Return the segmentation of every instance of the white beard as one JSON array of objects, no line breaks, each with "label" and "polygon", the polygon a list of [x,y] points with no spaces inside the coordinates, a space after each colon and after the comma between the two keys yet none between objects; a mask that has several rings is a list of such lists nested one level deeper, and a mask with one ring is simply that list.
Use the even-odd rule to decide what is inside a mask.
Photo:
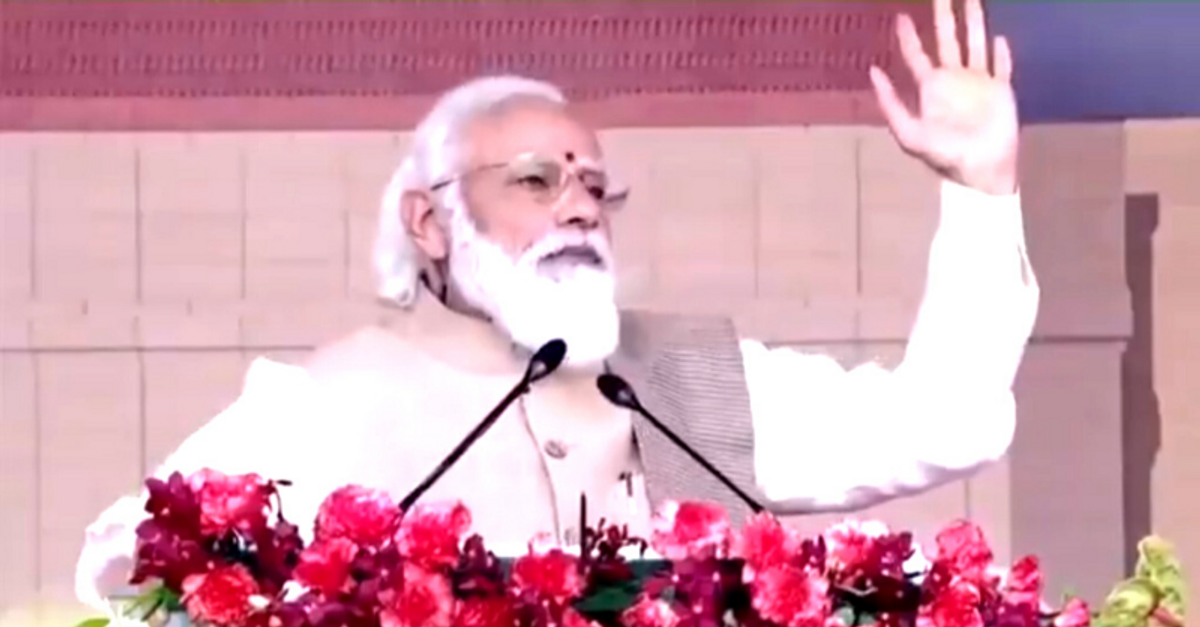
[{"label": "white beard", "polygon": [[[568,347],[564,367],[584,368],[598,365],[616,350],[619,340],[619,312],[615,302],[615,279],[611,254],[606,240],[599,236],[572,236],[551,234],[527,250],[517,259],[479,233],[466,211],[460,206],[452,208],[449,265],[450,279],[466,302],[491,317],[493,322],[508,334],[515,344],[533,352],[553,339],[562,339]],[[550,273],[538,266],[542,258],[569,245],[589,244],[599,253],[604,263],[602,268],[580,263],[561,267]]]}]

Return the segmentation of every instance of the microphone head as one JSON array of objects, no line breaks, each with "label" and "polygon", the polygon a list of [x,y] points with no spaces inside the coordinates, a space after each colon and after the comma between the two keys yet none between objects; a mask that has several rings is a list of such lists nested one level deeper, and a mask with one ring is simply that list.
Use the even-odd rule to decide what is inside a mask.
[{"label": "microphone head", "polygon": [[526,378],[530,383],[541,379],[555,371],[563,362],[566,356],[567,348],[565,341],[558,339],[554,339],[541,346],[532,357],[526,372]]},{"label": "microphone head", "polygon": [[622,378],[614,374],[607,373],[599,376],[596,381],[598,389],[607,400],[617,406],[636,411],[641,406],[631,386]]}]

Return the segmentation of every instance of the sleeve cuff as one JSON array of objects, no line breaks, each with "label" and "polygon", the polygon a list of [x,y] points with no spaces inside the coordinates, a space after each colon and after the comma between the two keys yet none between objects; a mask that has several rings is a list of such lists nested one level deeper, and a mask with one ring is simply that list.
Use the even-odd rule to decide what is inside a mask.
[{"label": "sleeve cuff", "polygon": [[941,185],[941,210],[939,231],[955,241],[972,242],[973,247],[985,242],[993,242],[999,245],[1015,244],[1022,252],[1025,247],[1025,241],[1020,192],[1001,196],[989,194],[944,179]]}]

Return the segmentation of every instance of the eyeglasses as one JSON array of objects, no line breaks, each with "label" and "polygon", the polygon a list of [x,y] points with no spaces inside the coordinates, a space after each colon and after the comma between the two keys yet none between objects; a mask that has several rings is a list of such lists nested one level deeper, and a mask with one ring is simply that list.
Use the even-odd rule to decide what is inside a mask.
[{"label": "eyeglasses", "polygon": [[624,206],[630,191],[626,186],[615,188],[604,171],[579,163],[572,153],[567,153],[565,161],[533,153],[525,153],[507,162],[486,164],[473,167],[457,175],[438,182],[430,187],[430,191],[436,191],[476,174],[489,171],[502,171],[504,185],[526,195],[534,202],[540,205],[554,205],[565,195],[573,180],[578,180],[588,195],[598,203],[602,209],[614,210]]}]

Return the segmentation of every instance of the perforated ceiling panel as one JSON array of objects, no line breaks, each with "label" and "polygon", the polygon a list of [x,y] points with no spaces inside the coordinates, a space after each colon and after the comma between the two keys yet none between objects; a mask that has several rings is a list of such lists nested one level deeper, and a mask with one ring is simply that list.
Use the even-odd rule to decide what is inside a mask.
[{"label": "perforated ceiling panel", "polygon": [[906,3],[840,2],[632,0],[442,1],[393,2],[5,2],[0,5],[0,98],[43,98],[400,97],[432,95],[464,79],[484,73],[512,72],[550,79],[565,87],[578,100],[635,94],[780,93],[845,92],[865,89],[869,64],[894,65],[890,26],[893,13]]}]

